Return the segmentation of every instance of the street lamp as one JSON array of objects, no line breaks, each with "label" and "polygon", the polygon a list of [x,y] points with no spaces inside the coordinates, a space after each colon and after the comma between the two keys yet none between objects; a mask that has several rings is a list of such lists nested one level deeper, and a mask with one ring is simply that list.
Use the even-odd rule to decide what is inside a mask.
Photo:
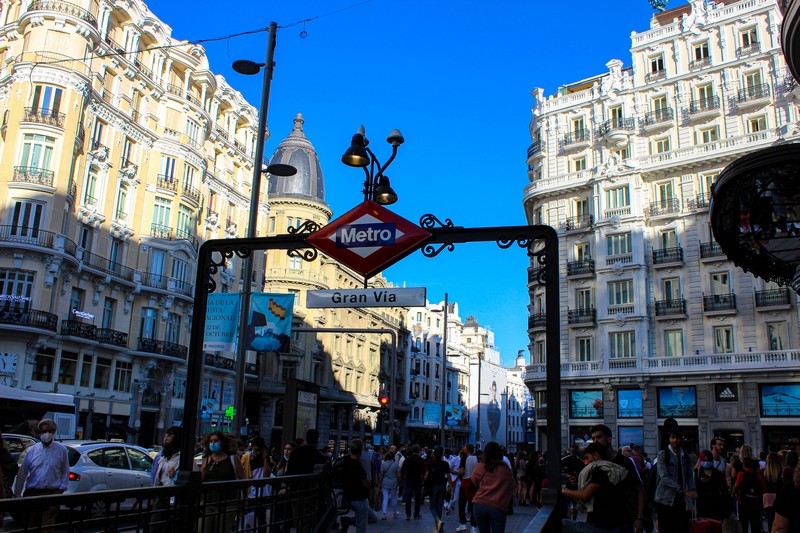
[{"label": "street lamp", "polygon": [[[235,71],[244,75],[255,75],[263,70],[263,80],[255,150],[248,224],[246,238],[256,237],[261,178],[264,171],[278,176],[290,176],[296,174],[297,169],[289,165],[281,164],[272,164],[266,167],[263,166],[268,110],[272,76],[274,71],[274,51],[276,44],[277,22],[270,22],[269,35],[265,62],[260,64],[249,60],[236,60],[232,66]],[[247,324],[250,309],[251,279],[253,268],[253,254],[249,254],[245,259],[242,292],[239,321],[239,340],[237,346],[237,374],[234,419],[233,428],[236,433],[241,430],[244,419],[244,402],[246,359],[247,347],[244,340],[247,336]]]},{"label": "street lamp", "polygon": [[396,156],[398,147],[404,143],[404,138],[398,129],[393,129],[386,141],[392,146],[392,154],[383,166],[374,154],[368,147],[369,141],[366,137],[364,126],[360,126],[357,133],[352,137],[351,144],[342,157],[342,163],[352,167],[360,167],[364,169],[365,175],[364,188],[363,192],[365,201],[370,200],[382,205],[389,205],[395,203],[398,198],[391,186],[389,179],[384,173]]}]

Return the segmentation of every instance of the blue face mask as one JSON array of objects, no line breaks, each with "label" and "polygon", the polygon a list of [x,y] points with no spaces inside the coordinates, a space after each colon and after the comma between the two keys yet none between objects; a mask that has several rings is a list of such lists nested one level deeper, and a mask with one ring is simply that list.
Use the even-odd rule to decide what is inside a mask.
[{"label": "blue face mask", "polygon": [[209,444],[209,448],[212,453],[216,453],[220,451],[222,445],[218,442],[214,442]]},{"label": "blue face mask", "polygon": [[702,461],[701,466],[706,469],[710,469],[713,468],[713,463],[711,462],[703,462]]}]

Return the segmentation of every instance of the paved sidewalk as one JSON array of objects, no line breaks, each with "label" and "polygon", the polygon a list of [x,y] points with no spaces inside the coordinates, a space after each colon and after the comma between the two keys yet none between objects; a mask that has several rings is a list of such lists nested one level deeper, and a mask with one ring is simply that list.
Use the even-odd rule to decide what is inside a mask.
[{"label": "paved sidewalk", "polygon": [[[380,520],[381,513],[377,513],[379,518],[377,523],[368,525],[368,533],[432,533],[434,524],[434,520],[430,512],[427,500],[421,508],[421,519],[405,520],[405,505],[399,504],[398,509],[402,515],[398,518],[394,518],[390,515],[387,520]],[[514,508],[514,514],[507,517],[506,532],[520,532],[524,530],[539,510],[534,506],[518,506]],[[450,516],[443,516],[445,525],[444,532],[449,533],[454,533],[459,524],[457,513],[454,509]],[[352,533],[356,530],[352,525],[348,531]]]}]

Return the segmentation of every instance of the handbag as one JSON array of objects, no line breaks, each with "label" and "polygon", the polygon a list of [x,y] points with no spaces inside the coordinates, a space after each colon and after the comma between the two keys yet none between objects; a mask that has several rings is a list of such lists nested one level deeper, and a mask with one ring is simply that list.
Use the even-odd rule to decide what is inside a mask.
[{"label": "handbag", "polygon": [[777,494],[773,492],[765,492],[762,496],[763,508],[765,509],[771,507],[773,507],[776,499]]}]

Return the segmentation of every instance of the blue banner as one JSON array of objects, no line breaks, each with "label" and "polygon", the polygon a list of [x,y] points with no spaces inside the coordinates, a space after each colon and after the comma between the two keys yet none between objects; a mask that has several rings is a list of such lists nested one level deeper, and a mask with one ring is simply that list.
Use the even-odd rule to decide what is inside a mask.
[{"label": "blue banner", "polygon": [[239,322],[239,313],[241,297],[240,293],[213,293],[208,295],[208,299],[203,347],[204,351],[214,352],[218,351],[235,352],[236,346],[237,326]]},{"label": "blue banner", "polygon": [[255,293],[251,295],[250,316],[247,329],[246,344],[247,349],[265,352],[289,352],[294,298],[294,294]]}]

